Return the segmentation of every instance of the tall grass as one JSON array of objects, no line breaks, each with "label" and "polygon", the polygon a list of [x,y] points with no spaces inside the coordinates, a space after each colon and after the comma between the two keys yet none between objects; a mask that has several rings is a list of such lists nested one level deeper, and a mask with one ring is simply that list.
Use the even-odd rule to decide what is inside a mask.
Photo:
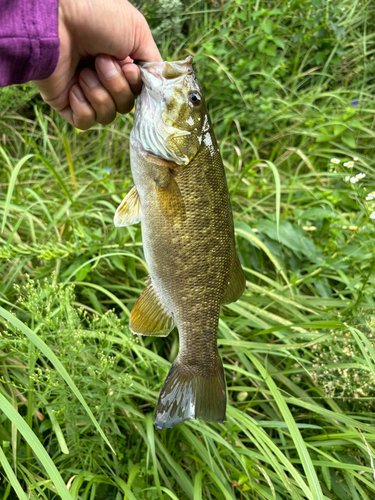
[{"label": "tall grass", "polygon": [[[129,138],[133,115],[119,116],[114,124],[82,132],[72,129],[36,98],[12,109],[8,90],[0,94],[0,187],[0,409],[1,498],[88,499],[244,499],[373,500],[375,493],[374,470],[375,304],[374,206],[365,196],[375,189],[373,153],[374,6],[371,2],[315,1],[231,2],[176,2],[174,13],[161,2],[142,5],[156,34],[164,57],[183,57],[192,53],[211,112],[225,166],[234,214],[237,248],[247,279],[247,290],[238,302],[223,307],[217,341],[224,362],[229,404],[224,425],[193,421],[162,432],[154,432],[153,415],[160,388],[179,347],[177,331],[165,339],[132,337],[128,327],[129,312],[142,290],[147,273],[139,226],[115,229],[112,222],[115,209],[132,185],[129,163]],[[344,179],[361,173],[367,175],[354,184]]]}]

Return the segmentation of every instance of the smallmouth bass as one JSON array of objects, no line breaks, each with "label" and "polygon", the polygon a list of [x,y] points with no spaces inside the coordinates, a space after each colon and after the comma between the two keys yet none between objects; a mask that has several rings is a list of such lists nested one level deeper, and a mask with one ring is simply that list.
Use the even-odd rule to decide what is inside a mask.
[{"label": "smallmouth bass", "polygon": [[237,300],[244,292],[245,278],[235,250],[233,220],[224,168],[200,86],[192,68],[192,58],[188,57],[185,61],[140,64],[143,89],[137,100],[130,142],[131,169],[135,186],[122,201],[115,214],[114,223],[118,228],[141,221],[143,248],[149,272],[147,285],[131,311],[130,328],[134,334],[166,337],[176,324],[180,338],[179,351],[161,390],[155,416],[156,430],[170,428],[186,420],[197,419],[214,422],[224,422],[226,407],[226,389],[222,362],[217,350],[217,334],[220,306]]}]

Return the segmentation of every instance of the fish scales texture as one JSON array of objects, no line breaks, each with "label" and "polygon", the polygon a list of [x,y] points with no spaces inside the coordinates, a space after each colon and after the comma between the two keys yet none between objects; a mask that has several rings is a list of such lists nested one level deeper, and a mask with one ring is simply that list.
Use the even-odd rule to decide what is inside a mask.
[{"label": "fish scales texture", "polygon": [[133,308],[130,320],[130,327],[134,334],[166,336],[176,323],[179,334],[179,351],[161,391],[156,412],[155,424],[157,429],[169,428],[186,420],[198,418],[208,421],[221,422],[225,419],[226,400],[224,374],[217,347],[217,329],[221,305],[238,299],[245,287],[245,279],[235,251],[233,220],[224,168],[200,87],[191,67],[191,58],[173,63],[141,63],[141,73],[144,84],[141,96],[137,100],[133,130],[131,134],[131,166],[135,187],[123,201],[115,215],[115,225],[124,226],[127,221],[141,220],[143,247],[149,271],[149,279],[146,288]]}]

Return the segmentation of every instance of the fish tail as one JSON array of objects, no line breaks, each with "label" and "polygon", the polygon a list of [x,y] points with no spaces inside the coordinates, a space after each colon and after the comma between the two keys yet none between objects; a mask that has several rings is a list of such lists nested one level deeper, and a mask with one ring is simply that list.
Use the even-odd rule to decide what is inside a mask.
[{"label": "fish tail", "polygon": [[207,421],[220,423],[224,421],[226,408],[226,388],[222,363],[218,354],[213,367],[211,364],[208,370],[198,365],[185,363],[177,357],[173,364],[165,381],[159,397],[155,418],[155,426],[157,430],[171,428],[187,420],[200,419]]}]

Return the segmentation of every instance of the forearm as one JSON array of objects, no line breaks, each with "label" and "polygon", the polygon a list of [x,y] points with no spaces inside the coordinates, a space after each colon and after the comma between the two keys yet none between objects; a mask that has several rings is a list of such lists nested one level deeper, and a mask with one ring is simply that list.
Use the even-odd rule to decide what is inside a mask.
[{"label": "forearm", "polygon": [[0,86],[22,83],[32,80],[40,80],[49,77],[53,72],[57,64],[59,56],[58,15],[58,0],[0,0]]}]

